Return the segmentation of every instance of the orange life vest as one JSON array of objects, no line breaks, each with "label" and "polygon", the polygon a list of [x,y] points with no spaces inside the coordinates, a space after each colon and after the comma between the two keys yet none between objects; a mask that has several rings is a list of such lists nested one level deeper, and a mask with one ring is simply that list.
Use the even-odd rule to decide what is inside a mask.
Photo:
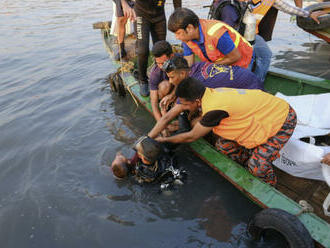
[{"label": "orange life vest", "polygon": [[235,141],[242,146],[250,149],[264,143],[278,132],[283,125],[287,117],[289,110],[289,104],[285,101],[268,93],[258,90],[237,89],[227,88],[217,88],[215,89],[207,88],[201,100],[202,113],[203,115],[210,111],[217,110],[221,110],[226,111],[229,115],[229,117],[223,119],[218,126],[213,128],[214,133],[226,139]]},{"label": "orange life vest", "polygon": [[[211,20],[199,19],[200,23],[203,35],[204,35],[204,44],[206,53],[211,62],[217,63],[216,62],[221,60],[226,56],[217,49],[217,45],[220,38],[227,30],[236,47],[239,50],[241,57],[238,61],[232,64],[233,65],[240,66],[247,69],[251,61],[253,53],[253,49],[250,43],[233,28],[223,22],[215,20]],[[186,43],[191,50],[203,61],[209,61],[204,55],[202,51],[198,45],[194,41],[190,41]]]},{"label": "orange life vest", "polygon": [[272,6],[274,4],[275,0],[252,0],[254,6],[253,7],[252,5],[253,9],[252,13],[255,15],[256,19],[256,33],[259,33],[258,27],[260,22],[262,19],[266,14]]}]

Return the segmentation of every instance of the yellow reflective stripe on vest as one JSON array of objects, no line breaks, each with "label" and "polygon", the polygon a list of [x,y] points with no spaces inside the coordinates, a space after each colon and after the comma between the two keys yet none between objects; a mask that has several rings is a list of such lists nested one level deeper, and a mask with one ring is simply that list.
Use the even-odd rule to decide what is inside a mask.
[{"label": "yellow reflective stripe on vest", "polygon": [[252,47],[250,43],[241,35],[240,36],[239,31],[238,33],[235,29],[228,25],[225,26],[232,32],[235,33],[236,39],[235,37],[235,41],[234,43],[236,48],[237,48],[240,41],[240,37],[241,37],[243,42],[247,44],[248,46]]},{"label": "yellow reflective stripe on vest", "polygon": [[248,46],[252,47],[250,43],[242,36],[233,28],[231,26],[223,24],[224,23],[215,23],[207,32],[207,34],[211,36],[215,34],[215,32],[222,28],[224,26],[232,32],[235,33],[235,39],[234,43],[236,48],[238,47],[240,41],[240,37],[242,37],[243,42],[244,42],[249,45]]},{"label": "yellow reflective stripe on vest", "polygon": [[224,26],[222,23],[217,23],[213,25],[207,32],[208,35],[213,36],[216,31],[220,29]]}]

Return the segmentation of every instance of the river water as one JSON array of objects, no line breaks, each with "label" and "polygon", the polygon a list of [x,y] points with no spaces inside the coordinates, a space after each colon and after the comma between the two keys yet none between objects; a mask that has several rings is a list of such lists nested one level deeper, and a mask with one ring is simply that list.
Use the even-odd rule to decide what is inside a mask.
[{"label": "river water", "polygon": [[[104,49],[99,31],[91,29],[93,23],[110,19],[112,15],[112,3],[107,0],[26,0],[1,0],[0,5],[0,138],[0,245],[7,248],[52,247],[218,247],[270,247],[270,244],[252,242],[245,234],[245,228],[248,218],[260,210],[230,184],[201,161],[193,157],[185,147],[180,150],[179,162],[189,173],[187,183],[170,195],[160,194],[157,186],[140,186],[129,180],[119,181],[113,178],[109,166],[117,151],[121,150],[127,155],[132,155],[131,146],[136,138],[146,133],[153,126],[153,119],[141,108],[137,108],[129,97],[124,99],[112,95],[107,84],[107,75],[115,70]],[[298,52],[297,59],[308,60],[315,44],[325,44],[296,28],[295,40],[290,40],[287,33],[278,26],[274,41],[274,64],[279,63],[283,66]],[[188,6],[205,16],[207,11],[201,8],[198,1],[186,1],[183,6]],[[167,3],[168,14],[172,9],[172,3]],[[281,17],[281,25],[286,20]],[[302,36],[307,42],[302,42]]]}]

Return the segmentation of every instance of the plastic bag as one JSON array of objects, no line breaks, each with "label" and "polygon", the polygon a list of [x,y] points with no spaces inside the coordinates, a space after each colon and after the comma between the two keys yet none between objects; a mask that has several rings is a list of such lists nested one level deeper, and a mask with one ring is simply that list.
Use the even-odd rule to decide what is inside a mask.
[{"label": "plastic bag", "polygon": [[291,105],[296,112],[298,120],[298,124],[302,125],[306,125],[311,127],[322,128],[330,128],[330,93],[320,94],[315,94],[295,96],[287,96],[277,92],[276,96],[285,100]]},{"label": "plastic bag", "polygon": [[[317,146],[313,144],[304,142],[298,139],[291,138],[285,146],[281,149],[280,154],[280,158],[276,159],[273,163],[275,166],[288,173],[294,176],[325,181],[327,181],[325,177],[330,177],[330,166],[324,166],[322,167],[320,162],[323,157],[326,153],[330,152],[330,146]],[[330,178],[326,178],[328,179],[330,183]]]}]

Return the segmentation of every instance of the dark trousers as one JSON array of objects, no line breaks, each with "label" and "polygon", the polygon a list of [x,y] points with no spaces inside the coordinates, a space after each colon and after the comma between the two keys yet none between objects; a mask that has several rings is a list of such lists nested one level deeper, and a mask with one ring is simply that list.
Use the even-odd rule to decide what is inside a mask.
[{"label": "dark trousers", "polygon": [[166,39],[166,20],[165,16],[162,18],[157,17],[156,21],[151,19],[151,20],[141,16],[137,16],[136,24],[137,46],[137,53],[138,57],[137,61],[139,77],[138,79],[144,83],[148,83],[147,72],[148,63],[149,49],[149,42],[150,42],[149,38],[151,33],[153,45],[158,41]]}]

